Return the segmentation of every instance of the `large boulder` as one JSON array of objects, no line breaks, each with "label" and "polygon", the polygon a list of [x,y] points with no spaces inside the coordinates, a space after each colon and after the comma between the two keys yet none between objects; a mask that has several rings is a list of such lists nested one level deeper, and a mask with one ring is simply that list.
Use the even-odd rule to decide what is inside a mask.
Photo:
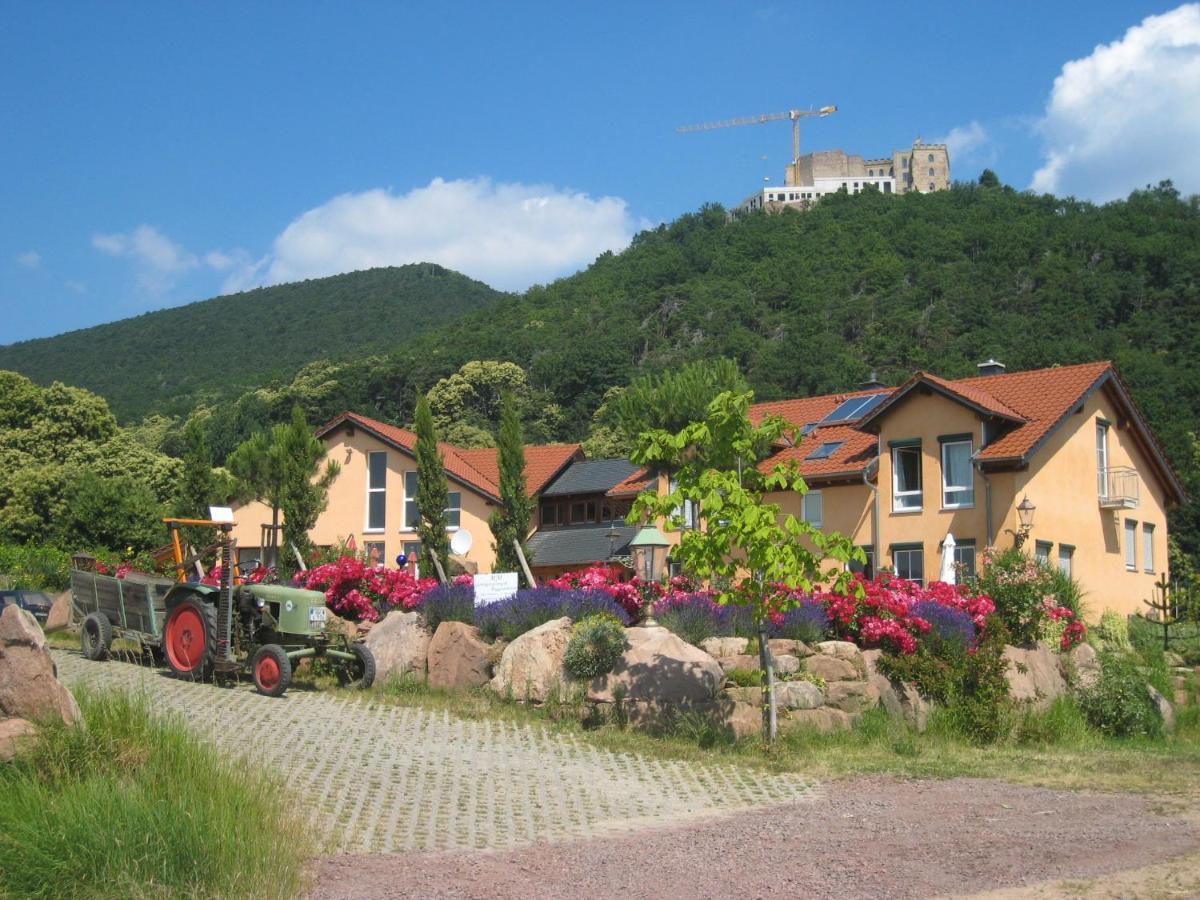
[{"label": "large boulder", "polygon": [[1090,688],[1099,680],[1101,673],[1101,665],[1097,651],[1090,644],[1081,643],[1072,649],[1066,658],[1070,660],[1070,667],[1075,684],[1082,688]]},{"label": "large boulder", "polygon": [[634,627],[626,630],[628,647],[610,674],[594,679],[589,686],[588,699],[598,702],[613,702],[615,688],[622,686],[627,700],[664,704],[692,703],[710,700],[716,696],[724,680],[722,668],[714,658],[699,648],[689,644],[663,627]]},{"label": "large boulder", "polygon": [[0,719],[0,763],[9,761],[20,751],[21,747],[36,735],[36,728],[33,724],[22,718]]},{"label": "large boulder", "polygon": [[727,672],[734,669],[751,670],[759,670],[760,666],[760,658],[756,655],[741,654],[739,655],[721,657],[718,661],[721,668]]},{"label": "large boulder", "polygon": [[818,653],[848,662],[861,672],[865,672],[865,664],[861,649],[852,642],[831,640],[818,643],[816,649]]},{"label": "large boulder", "polygon": [[868,681],[842,681],[828,684],[825,694],[827,705],[851,714],[858,714],[878,706],[880,701],[880,694],[877,688]]},{"label": "large boulder", "polygon": [[1010,696],[1015,700],[1027,703],[1036,709],[1045,709],[1057,698],[1067,692],[1067,685],[1060,666],[1058,656],[1047,645],[1039,643],[1029,647],[1005,646],[1004,657],[1007,663],[1006,677],[1008,682]]},{"label": "large boulder", "polygon": [[8,605],[0,615],[0,717],[14,717],[36,722],[48,719],[58,719],[69,725],[80,721],[80,712],[72,693],[60,683],[41,628],[31,614],[15,605]]},{"label": "large boulder", "polygon": [[376,682],[382,682],[390,677],[402,677],[410,673],[420,679],[425,679],[426,664],[431,638],[418,613],[394,610],[372,628],[363,641],[374,657],[376,665]]},{"label": "large boulder", "polygon": [[1162,717],[1164,728],[1167,732],[1174,732],[1176,725],[1176,718],[1173,706],[1167,698],[1153,686],[1147,684],[1147,689],[1151,699]]},{"label": "large boulder", "polygon": [[740,702],[734,702],[725,714],[725,723],[737,739],[761,735],[763,731],[763,713],[760,705]]},{"label": "large boulder", "polygon": [[806,681],[779,682],[775,685],[776,693],[777,707],[785,707],[791,709],[815,709],[824,705],[825,699],[820,689],[813,683]]},{"label": "large boulder", "polygon": [[442,621],[428,644],[428,684],[433,687],[451,689],[486,685],[490,680],[489,646],[477,628],[465,623],[453,621]]},{"label": "large boulder", "polygon": [[545,623],[519,636],[504,648],[491,683],[493,690],[502,695],[518,700],[543,702],[553,697],[562,698],[566,696],[568,676],[564,668],[564,660],[572,629],[572,622],[567,616]]},{"label": "large boulder", "polygon": [[877,661],[882,651],[875,649],[863,651],[863,657],[870,683],[878,693],[880,705],[892,716],[903,719],[919,732],[923,732],[927,726],[931,704],[913,684],[889,678],[878,670]]},{"label": "large boulder", "polygon": [[850,715],[840,710],[825,706],[813,709],[799,709],[789,711],[787,715],[778,719],[778,726],[781,731],[793,730],[802,727],[811,727],[824,734],[849,730],[853,722]]},{"label": "large boulder", "polygon": [[862,676],[859,670],[852,663],[840,658],[822,653],[818,653],[808,657],[804,660],[805,668],[808,672],[823,679],[827,682],[859,680]]},{"label": "large boulder", "polygon": [[45,634],[66,629],[71,625],[72,605],[72,592],[68,590],[63,592],[56,598],[51,607],[43,630]]}]

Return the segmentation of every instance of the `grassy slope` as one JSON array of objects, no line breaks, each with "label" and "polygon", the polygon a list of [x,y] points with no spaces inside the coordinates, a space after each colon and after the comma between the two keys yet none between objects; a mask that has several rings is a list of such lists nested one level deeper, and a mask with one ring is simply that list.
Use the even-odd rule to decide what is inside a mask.
[{"label": "grassy slope", "polygon": [[51,337],[0,347],[0,369],[16,370],[43,384],[56,380],[100,393],[122,420],[135,419],[149,411],[186,413],[201,399],[231,396],[276,377],[291,377],[303,364],[322,358],[336,359],[395,350],[413,337],[459,315],[485,307],[503,296],[488,286],[435,265],[423,264],[392,268],[383,268],[258,289],[144,314],[137,317]]}]

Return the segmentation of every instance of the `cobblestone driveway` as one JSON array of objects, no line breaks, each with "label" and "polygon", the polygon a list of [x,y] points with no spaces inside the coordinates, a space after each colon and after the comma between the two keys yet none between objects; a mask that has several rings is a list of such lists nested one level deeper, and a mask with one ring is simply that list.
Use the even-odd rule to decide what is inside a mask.
[{"label": "cobblestone driveway", "polygon": [[796,776],[774,776],[735,766],[659,760],[599,749],[572,735],[505,721],[467,721],[438,711],[369,702],[315,692],[295,691],[277,699],[260,696],[246,685],[228,689],[179,681],[159,671],[120,661],[90,663],[74,652],[55,650],[54,656],[66,684],[147,693],[153,708],[180,713],[196,732],[286,778],[298,800],[309,807],[330,851],[387,852],[410,848],[511,848],[539,841],[623,831],[638,825],[679,822],[685,818],[813,797],[814,783]]}]

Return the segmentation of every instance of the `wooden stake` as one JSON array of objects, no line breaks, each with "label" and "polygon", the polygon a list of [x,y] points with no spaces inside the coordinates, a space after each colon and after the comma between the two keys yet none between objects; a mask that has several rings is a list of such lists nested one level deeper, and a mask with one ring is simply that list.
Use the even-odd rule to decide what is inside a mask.
[{"label": "wooden stake", "polygon": [[525,556],[519,540],[513,537],[513,543],[521,566],[527,581],[528,587],[533,588],[537,586]]},{"label": "wooden stake", "polygon": [[432,559],[439,578],[442,584],[447,584],[448,582],[444,569],[440,560],[436,554],[432,554]]},{"label": "wooden stake", "polygon": [[301,554],[294,542],[288,542],[295,556],[301,571],[307,571],[307,567]]}]

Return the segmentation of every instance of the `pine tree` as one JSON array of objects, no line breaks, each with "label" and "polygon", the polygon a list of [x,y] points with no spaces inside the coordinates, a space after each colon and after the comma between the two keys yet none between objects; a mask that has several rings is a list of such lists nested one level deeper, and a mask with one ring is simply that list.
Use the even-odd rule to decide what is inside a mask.
[{"label": "pine tree", "polygon": [[534,507],[533,499],[529,497],[524,473],[525,457],[522,427],[517,404],[512,396],[506,394],[503,400],[498,439],[498,458],[500,474],[500,505],[488,520],[494,538],[493,549],[496,555],[495,571],[510,571],[521,572],[520,562],[514,546],[514,539],[519,542],[527,557],[526,540]]},{"label": "pine tree", "polygon": [[424,575],[435,575],[437,570],[433,560],[436,556],[445,571],[448,564],[449,548],[446,511],[449,505],[449,494],[443,456],[438,445],[438,439],[428,399],[422,394],[417,401],[415,417],[417,475],[418,479],[417,504],[419,518],[417,530],[421,546],[419,566]]},{"label": "pine tree", "polygon": [[[213,469],[211,453],[207,445],[202,424],[198,418],[190,418],[184,430],[185,451],[175,507],[177,517],[207,519],[209,514],[209,506],[217,500],[217,489]],[[209,541],[209,533],[198,528],[185,529],[185,539],[194,545],[202,546]]]}]

